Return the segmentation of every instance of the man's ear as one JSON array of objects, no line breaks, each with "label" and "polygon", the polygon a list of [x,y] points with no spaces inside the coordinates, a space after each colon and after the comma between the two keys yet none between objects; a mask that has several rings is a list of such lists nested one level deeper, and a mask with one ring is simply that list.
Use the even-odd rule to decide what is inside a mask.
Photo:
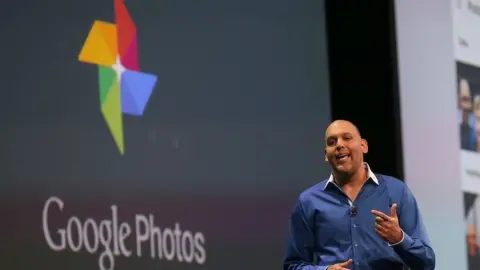
[{"label": "man's ear", "polygon": [[361,139],[361,145],[363,154],[367,154],[368,152],[368,143],[365,139]]},{"label": "man's ear", "polygon": [[327,152],[325,148],[324,155],[325,153],[325,162],[328,162],[328,159],[326,153]]}]

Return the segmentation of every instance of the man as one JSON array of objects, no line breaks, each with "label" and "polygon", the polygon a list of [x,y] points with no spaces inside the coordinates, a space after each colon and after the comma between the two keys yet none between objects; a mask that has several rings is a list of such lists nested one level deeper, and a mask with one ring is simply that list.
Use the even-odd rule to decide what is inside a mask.
[{"label": "man", "polygon": [[392,270],[401,269],[405,266],[413,270],[433,270],[435,266],[435,256],[428,239],[415,198],[406,185],[395,178],[373,173],[363,159],[363,155],[368,152],[367,140],[362,139],[357,127],[348,121],[339,120],[332,123],[326,130],[325,160],[332,166],[332,174],[329,178],[307,189],[300,195],[290,219],[290,228],[284,263],[284,270],[326,270],[353,269]]},{"label": "man", "polygon": [[467,80],[463,78],[459,80],[458,105],[458,114],[459,118],[460,130],[461,148],[465,150],[477,151],[477,141],[475,135],[475,119],[474,115],[472,111],[472,98],[471,94],[470,85]]}]

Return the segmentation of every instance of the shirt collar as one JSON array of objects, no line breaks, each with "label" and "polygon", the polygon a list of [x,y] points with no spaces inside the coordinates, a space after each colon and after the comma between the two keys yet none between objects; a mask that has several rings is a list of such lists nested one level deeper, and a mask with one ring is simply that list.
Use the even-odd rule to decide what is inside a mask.
[{"label": "shirt collar", "polygon": [[[364,165],[368,170],[368,178],[366,179],[372,179],[372,180],[375,184],[379,185],[379,183],[378,179],[374,173],[373,173],[368,164],[369,163],[364,163]],[[329,184],[333,184],[336,185],[335,181],[334,180],[333,174],[331,174],[324,188],[325,190]]]}]

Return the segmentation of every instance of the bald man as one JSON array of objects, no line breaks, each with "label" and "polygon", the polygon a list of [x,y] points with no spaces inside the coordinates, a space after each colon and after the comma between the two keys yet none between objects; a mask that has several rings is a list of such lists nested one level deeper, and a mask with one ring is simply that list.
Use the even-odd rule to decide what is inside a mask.
[{"label": "bald man", "polygon": [[351,122],[341,120],[331,123],[326,131],[325,150],[325,159],[331,166],[332,172],[329,178],[305,190],[299,197],[290,219],[289,234],[284,261],[284,270],[337,270],[341,269],[382,270],[400,270],[407,266],[412,270],[433,270],[435,266],[435,254],[429,244],[429,239],[423,224],[420,212],[413,194],[403,182],[392,177],[373,173],[368,164],[364,163],[363,155],[368,152],[368,143],[361,136],[357,127]]},{"label": "bald man", "polygon": [[472,100],[470,86],[469,82],[465,79],[461,78],[459,82],[458,111],[460,130],[461,148],[467,150],[477,151],[478,146],[477,141],[475,130],[476,123],[474,115],[472,111]]}]

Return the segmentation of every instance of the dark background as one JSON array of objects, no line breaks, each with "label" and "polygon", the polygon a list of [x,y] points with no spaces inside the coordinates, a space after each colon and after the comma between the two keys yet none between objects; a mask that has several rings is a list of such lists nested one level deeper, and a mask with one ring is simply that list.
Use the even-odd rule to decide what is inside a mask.
[{"label": "dark background", "polygon": [[[294,201],[301,190],[328,176],[328,169],[323,162],[323,132],[330,119],[348,119],[357,124],[369,142],[370,152],[366,157],[374,171],[402,178],[400,125],[397,80],[393,1],[326,1],[324,9],[323,1],[216,1],[125,1],[137,26],[141,71],[158,75],[159,79],[143,118],[124,117],[126,156],[120,157],[99,109],[96,67],[78,62],[77,56],[94,20],[113,21],[113,1],[54,1],[42,2],[29,0],[20,2],[6,1],[0,10],[1,51],[0,146],[0,209],[4,218],[0,223],[1,266],[8,269],[97,269],[98,254],[65,252],[55,253],[46,246],[41,227],[41,210],[48,196],[60,196],[65,202],[65,214],[56,216],[60,225],[69,216],[105,218],[112,203],[119,207],[121,219],[130,222],[134,213],[155,214],[157,226],[169,227],[177,220],[184,229],[203,232],[207,239],[207,262],[204,267],[148,259],[116,259],[116,269],[277,269],[281,267],[286,223]],[[324,11],[326,15],[326,41],[324,30]]]},{"label": "dark background", "polygon": [[391,175],[403,180],[403,164],[399,92],[398,91],[398,81],[394,1],[356,1],[340,0],[338,1],[326,1],[326,15],[332,114],[332,119],[348,119],[357,124],[369,144],[369,152],[365,157],[375,172]]},{"label": "dark background", "polygon": [[113,0],[65,1],[41,1],[4,2],[0,15],[1,37],[8,37],[8,42],[2,42],[0,141],[0,169],[1,209],[5,216],[0,233],[1,265],[6,269],[98,269],[98,254],[74,253],[70,251],[54,252],[47,246],[42,231],[41,214],[44,203],[51,196],[57,196],[65,202],[64,212],[52,211],[51,233],[55,235],[55,226],[64,226],[69,217],[108,219],[111,205],[118,205],[120,220],[133,224],[135,214],[155,215],[156,226],[172,228],[177,221],[184,230],[203,233],[206,238],[207,263],[203,266],[149,259],[147,251],[142,258],[116,258],[115,269],[274,269],[281,266],[288,217],[297,196],[302,190],[328,176],[328,169],[323,159],[323,133],[331,118],[327,59],[324,6],[322,1],[253,0],[233,1],[210,0],[206,1],[124,1],[137,27],[140,67],[141,71],[157,75],[159,80],[142,118],[124,116],[125,156],[120,156],[100,111],[97,68],[76,60],[94,20],[113,21]]}]

